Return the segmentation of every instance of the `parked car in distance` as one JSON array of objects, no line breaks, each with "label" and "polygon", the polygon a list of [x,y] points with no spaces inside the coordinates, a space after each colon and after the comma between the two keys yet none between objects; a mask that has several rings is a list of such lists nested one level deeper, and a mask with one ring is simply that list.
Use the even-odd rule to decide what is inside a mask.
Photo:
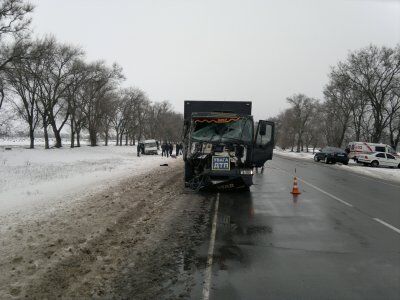
[{"label": "parked car in distance", "polygon": [[149,140],[140,141],[139,144],[140,146],[141,144],[142,154],[149,155],[157,155],[158,153],[158,144],[156,140],[153,139]]},{"label": "parked car in distance", "polygon": [[400,168],[400,158],[388,153],[384,153],[376,152],[377,153],[359,155],[361,156],[358,157],[358,162],[362,163],[365,165],[369,165],[373,167],[383,166],[388,167],[395,167]]},{"label": "parked car in distance", "polygon": [[349,160],[347,153],[343,150],[339,148],[333,147],[325,147],[315,154],[314,159],[315,162],[324,161],[326,164],[333,163],[333,164],[338,162],[342,163],[346,166],[348,164]]},{"label": "parked car in distance", "polygon": [[350,151],[348,155],[350,159],[354,159],[357,162],[359,156],[363,155],[364,154],[371,154],[377,152],[389,153],[395,156],[399,156],[396,152],[390,145],[379,143],[357,142],[350,142],[347,147]]}]

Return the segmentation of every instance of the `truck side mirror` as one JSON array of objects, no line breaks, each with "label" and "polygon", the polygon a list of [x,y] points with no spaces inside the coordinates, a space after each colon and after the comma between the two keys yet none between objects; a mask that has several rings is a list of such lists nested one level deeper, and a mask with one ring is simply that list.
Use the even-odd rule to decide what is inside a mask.
[{"label": "truck side mirror", "polygon": [[262,136],[266,135],[266,124],[265,122],[261,122],[260,125],[259,130],[259,134]]}]

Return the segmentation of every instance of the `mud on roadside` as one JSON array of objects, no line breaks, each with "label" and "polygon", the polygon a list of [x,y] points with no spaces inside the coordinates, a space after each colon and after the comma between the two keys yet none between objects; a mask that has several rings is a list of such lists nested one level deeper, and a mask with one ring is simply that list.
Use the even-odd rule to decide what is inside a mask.
[{"label": "mud on roadside", "polygon": [[162,167],[146,175],[130,178],[120,184],[85,199],[64,210],[54,212],[49,219],[22,224],[2,236],[0,266],[2,270],[0,277],[0,298],[34,298],[38,299],[51,298],[128,298],[132,299],[189,298],[194,283],[192,266],[204,264],[201,259],[195,257],[194,253],[208,234],[208,217],[211,204],[206,196],[191,193],[184,190],[182,180],[182,167],[179,163],[171,167]]}]

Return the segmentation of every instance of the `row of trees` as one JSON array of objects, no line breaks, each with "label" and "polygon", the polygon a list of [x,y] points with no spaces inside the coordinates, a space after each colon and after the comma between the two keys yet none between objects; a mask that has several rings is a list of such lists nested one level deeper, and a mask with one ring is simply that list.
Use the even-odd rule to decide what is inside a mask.
[{"label": "row of trees", "polygon": [[322,102],[302,94],[297,94],[286,99],[291,106],[274,118],[277,123],[277,145],[299,151],[305,148],[327,145],[342,147],[350,141],[384,142],[389,144],[396,150],[400,140],[400,44],[393,48],[370,46],[350,53],[346,60],[333,67],[329,75],[329,81],[323,90],[324,98]]},{"label": "row of trees", "polygon": [[[103,61],[87,62],[81,49],[67,44],[59,43],[53,36],[34,40],[28,36],[29,16],[34,7],[21,0],[2,0],[0,4],[0,56],[0,117],[14,113],[27,124],[30,140],[30,147],[34,148],[35,135],[41,128],[45,141],[45,147],[49,148],[49,134],[55,138],[55,147],[62,147],[62,132],[69,132],[71,147],[80,146],[82,132],[88,133],[91,146],[96,146],[100,137],[107,146],[110,136],[115,137],[117,145],[135,144],[135,140],[147,137],[173,141],[179,140],[182,116],[174,112],[168,102],[152,103],[141,89],[133,88],[122,88],[121,84],[125,78],[121,67],[116,64],[108,65]],[[8,103],[9,109],[2,109],[4,103]]]}]

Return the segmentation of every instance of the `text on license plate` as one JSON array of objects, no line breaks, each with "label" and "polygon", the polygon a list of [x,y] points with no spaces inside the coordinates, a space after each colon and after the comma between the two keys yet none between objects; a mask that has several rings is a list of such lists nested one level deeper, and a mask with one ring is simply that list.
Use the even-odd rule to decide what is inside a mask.
[{"label": "text on license plate", "polygon": [[230,158],[227,156],[213,156],[212,159],[212,170],[230,170]]}]

